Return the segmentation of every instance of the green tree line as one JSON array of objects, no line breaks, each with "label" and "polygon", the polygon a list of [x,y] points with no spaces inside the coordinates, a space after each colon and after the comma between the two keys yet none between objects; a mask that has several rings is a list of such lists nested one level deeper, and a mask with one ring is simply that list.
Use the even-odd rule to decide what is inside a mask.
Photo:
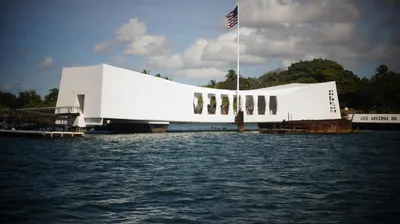
[{"label": "green tree line", "polygon": [[[249,77],[250,78],[239,77],[239,82],[240,90],[248,90],[268,87],[293,83],[318,83],[332,81],[336,81],[337,89],[341,108],[348,107],[352,112],[371,113],[400,113],[400,74],[392,71],[385,65],[378,66],[371,78],[360,78],[351,71],[347,70],[341,65],[334,61],[325,59],[314,59],[307,61],[301,61],[294,63],[286,70],[277,70],[268,72],[257,78]],[[203,87],[235,90],[237,74],[234,70],[229,70],[225,77],[224,81],[218,82],[212,80]]]},{"label": "green tree line", "polygon": [[51,107],[56,105],[58,94],[58,88],[52,88],[47,95],[42,98],[39,94],[37,94],[35,90],[30,90],[19,92],[17,96],[11,93],[5,92],[0,91],[0,109],[11,108],[11,109],[20,108],[44,107]]}]

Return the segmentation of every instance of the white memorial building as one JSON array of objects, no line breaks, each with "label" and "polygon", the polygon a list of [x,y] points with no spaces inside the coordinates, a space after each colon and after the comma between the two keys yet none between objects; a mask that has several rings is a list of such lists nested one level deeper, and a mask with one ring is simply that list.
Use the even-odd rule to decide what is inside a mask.
[{"label": "white memorial building", "polygon": [[[236,97],[236,91],[201,87],[183,84],[141,73],[104,64],[83,67],[71,67],[63,68],[56,107],[66,109],[56,109],[57,114],[67,113],[67,107],[75,107],[79,116],[73,121],[56,121],[60,124],[67,122],[80,127],[131,131],[156,128],[166,129],[169,123],[234,123],[236,112],[233,102]],[[278,123],[284,120],[328,120],[341,118],[339,103],[337,94],[336,83],[331,82],[312,84],[291,84],[253,90],[243,90],[239,91],[240,106],[244,112],[244,123]],[[199,103],[200,95],[203,103]]]}]

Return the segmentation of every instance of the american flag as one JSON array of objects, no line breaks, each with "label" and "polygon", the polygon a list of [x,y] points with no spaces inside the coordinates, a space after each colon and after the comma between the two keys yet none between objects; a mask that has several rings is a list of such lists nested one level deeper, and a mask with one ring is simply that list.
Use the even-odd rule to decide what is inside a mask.
[{"label": "american flag", "polygon": [[238,22],[238,6],[236,6],[234,10],[232,10],[227,16],[226,14],[226,18],[228,19],[228,29],[229,29],[235,26]]}]

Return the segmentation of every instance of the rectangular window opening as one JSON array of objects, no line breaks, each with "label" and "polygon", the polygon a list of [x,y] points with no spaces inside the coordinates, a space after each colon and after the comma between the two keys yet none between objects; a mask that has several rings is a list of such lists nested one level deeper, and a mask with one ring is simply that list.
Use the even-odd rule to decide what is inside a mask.
[{"label": "rectangular window opening", "polygon": [[258,103],[257,101],[258,107],[258,114],[261,115],[265,115],[266,107],[266,101],[265,96],[258,96]]},{"label": "rectangular window opening", "polygon": [[79,110],[83,115],[84,111],[85,97],[85,95],[83,94],[79,94],[77,95],[78,101]]},{"label": "rectangular window opening", "polygon": [[270,96],[269,99],[269,110],[271,115],[276,115],[277,113],[277,108],[278,104],[277,100],[277,96]]}]

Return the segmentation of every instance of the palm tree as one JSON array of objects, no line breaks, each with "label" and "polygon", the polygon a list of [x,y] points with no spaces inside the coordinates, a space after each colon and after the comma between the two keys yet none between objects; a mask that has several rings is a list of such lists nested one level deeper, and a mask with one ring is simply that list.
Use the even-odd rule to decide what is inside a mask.
[{"label": "palm tree", "polygon": [[232,80],[232,81],[236,79],[236,75],[237,75],[235,71],[231,69],[227,72],[229,73],[225,76],[227,80]]},{"label": "palm tree", "polygon": [[165,76],[162,76],[162,75],[158,73],[158,74],[155,75],[155,77],[161,78],[172,81],[173,80]]},{"label": "palm tree", "polygon": [[376,72],[381,75],[384,74],[386,74],[388,71],[388,67],[385,65],[380,65],[380,66],[376,68]]},{"label": "palm tree", "polygon": [[50,93],[44,97],[44,102],[47,104],[54,104],[56,103],[59,91],[59,89],[57,88],[53,88],[49,90]]},{"label": "palm tree", "polygon": [[210,80],[210,81],[207,86],[207,87],[214,88],[215,88],[217,83],[216,80]]}]

